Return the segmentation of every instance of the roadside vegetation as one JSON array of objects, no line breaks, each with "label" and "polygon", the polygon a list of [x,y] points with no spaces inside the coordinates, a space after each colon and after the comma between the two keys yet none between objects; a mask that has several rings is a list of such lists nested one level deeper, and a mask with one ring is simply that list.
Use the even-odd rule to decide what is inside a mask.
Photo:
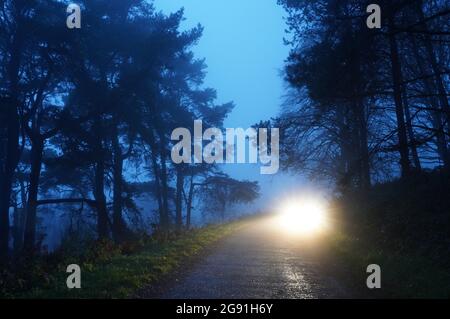
[{"label": "roadside vegetation", "polygon": [[[437,171],[417,174],[406,180],[399,180],[374,186],[370,193],[351,193],[336,201],[337,208],[336,219],[347,221],[330,237],[331,247],[330,258],[334,259],[334,268],[339,270],[339,278],[348,283],[358,296],[390,298],[450,298],[450,233],[450,200],[448,193],[450,186],[450,177]],[[381,289],[367,290],[366,279],[368,275],[365,271],[369,264],[378,264],[381,268],[382,284]]]},{"label": "roadside vegetation", "polygon": [[[60,250],[29,263],[18,263],[25,265],[19,269],[13,271],[3,270],[2,282],[0,282],[0,298],[131,298],[135,292],[157,282],[165,275],[172,272],[198,254],[204,249],[224,237],[237,230],[245,224],[245,220],[219,225],[212,225],[197,229],[162,236],[158,234],[143,237],[138,240],[117,245],[110,241],[97,241],[75,250],[62,246]],[[81,268],[81,289],[68,289],[66,285],[66,267],[70,264],[78,264]]]}]

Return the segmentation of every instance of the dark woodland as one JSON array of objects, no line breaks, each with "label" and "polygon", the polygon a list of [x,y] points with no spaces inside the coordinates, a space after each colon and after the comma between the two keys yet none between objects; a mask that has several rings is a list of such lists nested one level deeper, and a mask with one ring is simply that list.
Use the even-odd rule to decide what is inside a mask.
[{"label": "dark woodland", "polygon": [[[192,52],[202,36],[202,25],[184,31],[180,26],[184,18],[183,9],[168,15],[161,12],[148,0],[80,0],[83,28],[76,30],[65,28],[66,20],[66,0],[1,0],[0,8],[0,296],[18,296],[41,284],[42,273],[50,275],[62,264],[95,251],[95,257],[83,257],[86,263],[95,264],[103,255],[135,253],[150,245],[156,249],[189,235],[202,225],[223,224],[254,211],[233,213],[251,205],[261,195],[258,182],[229,176],[216,164],[175,164],[171,159],[171,132],[178,127],[193,129],[194,120],[202,120],[205,127],[224,128],[224,121],[234,108],[234,102],[219,104],[215,88],[205,87],[206,61]],[[410,256],[419,256],[440,269],[450,269],[450,254],[450,3],[445,0],[381,0],[376,2],[382,9],[382,28],[368,29],[366,8],[372,1],[350,0],[278,0],[286,15],[285,45],[291,49],[281,74],[286,84],[286,94],[277,116],[254,125],[280,128],[280,171],[305,177],[327,188],[332,195],[336,224],[358,241],[376,245],[376,251],[385,254],[390,250]],[[52,247],[48,247],[48,229],[57,225],[61,234]],[[450,296],[450,281],[444,285],[449,290],[438,295]]]}]

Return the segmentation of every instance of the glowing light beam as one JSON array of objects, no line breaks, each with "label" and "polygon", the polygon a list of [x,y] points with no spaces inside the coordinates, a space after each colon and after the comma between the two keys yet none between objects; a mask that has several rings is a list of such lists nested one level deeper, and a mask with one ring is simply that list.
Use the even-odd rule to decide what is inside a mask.
[{"label": "glowing light beam", "polygon": [[293,235],[310,235],[324,231],[327,227],[327,217],[326,210],[323,203],[317,200],[308,199],[310,200],[290,200],[282,205],[278,216],[279,226],[281,230]]}]

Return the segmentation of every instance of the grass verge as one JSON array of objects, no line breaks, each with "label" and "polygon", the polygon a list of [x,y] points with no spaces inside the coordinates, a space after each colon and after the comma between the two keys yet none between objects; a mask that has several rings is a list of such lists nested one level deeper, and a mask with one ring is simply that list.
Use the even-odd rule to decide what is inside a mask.
[{"label": "grass verge", "polygon": [[[350,289],[355,293],[356,297],[369,298],[450,298],[450,271],[430,260],[422,254],[413,251],[405,252],[399,252],[385,248],[381,248],[360,238],[350,236],[337,232],[329,238],[330,248],[328,257],[332,260],[333,268],[342,282],[348,283]],[[381,268],[381,289],[367,289],[366,280],[369,275],[366,270],[369,264],[378,264]]]},{"label": "grass verge", "polygon": [[68,289],[66,285],[66,279],[69,274],[65,273],[67,265],[60,264],[51,276],[51,281],[43,279],[42,283],[25,292],[7,296],[11,298],[127,298],[133,295],[136,291],[154,283],[168,273],[173,271],[189,258],[197,255],[205,248],[224,237],[244,226],[245,221],[236,221],[228,224],[209,226],[184,233],[177,238],[163,243],[154,241],[148,243],[138,252],[129,255],[119,254],[100,262],[84,262],[80,264],[81,270],[81,289]]}]

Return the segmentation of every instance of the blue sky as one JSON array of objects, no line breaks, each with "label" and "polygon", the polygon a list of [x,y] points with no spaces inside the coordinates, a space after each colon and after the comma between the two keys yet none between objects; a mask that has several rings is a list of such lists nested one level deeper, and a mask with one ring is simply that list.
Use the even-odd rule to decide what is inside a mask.
[{"label": "blue sky", "polygon": [[198,57],[205,57],[208,68],[208,73],[205,84],[216,89],[220,102],[235,101],[236,107],[225,124],[232,127],[248,127],[262,119],[266,119],[277,114],[283,92],[283,84],[279,73],[288,54],[289,48],[283,45],[283,40],[285,24],[283,20],[283,9],[276,4],[276,0],[156,0],[155,7],[165,13],[173,12],[184,6],[186,19],[183,24],[183,28],[190,28],[199,23],[205,28],[203,36],[194,51]]},{"label": "blue sky", "polygon": [[[154,0],[156,10],[161,10],[166,14],[184,7],[186,19],[183,23],[182,28],[191,28],[200,23],[204,28],[204,32],[199,44],[193,49],[198,58],[205,58],[208,69],[205,85],[217,90],[219,103],[234,101],[236,107],[225,122],[225,127],[240,127],[247,128],[261,120],[266,120],[278,114],[284,93],[284,84],[280,74],[290,49],[282,43],[285,32],[284,10],[278,5],[276,0]],[[289,192],[305,184],[303,179],[297,176],[289,177],[280,172],[274,176],[260,175],[259,165],[238,164],[225,166],[224,170],[234,178],[256,180],[260,182],[262,190],[262,199],[259,204],[266,204],[280,194],[272,193],[274,189]]]}]

